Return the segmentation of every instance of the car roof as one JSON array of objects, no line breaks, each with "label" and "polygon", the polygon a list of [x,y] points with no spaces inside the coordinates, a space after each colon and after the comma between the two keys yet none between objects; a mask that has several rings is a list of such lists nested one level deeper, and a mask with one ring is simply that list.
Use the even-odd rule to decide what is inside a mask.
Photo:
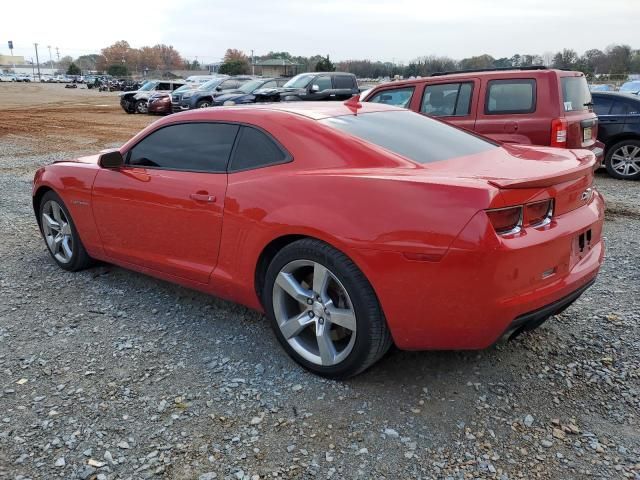
[{"label": "car roof", "polygon": [[640,97],[634,94],[622,92],[604,91],[595,91],[591,92],[592,96],[597,96],[617,98],[633,100],[640,101]]},{"label": "car roof", "polygon": [[375,86],[374,88],[392,86],[416,85],[427,82],[441,83],[444,80],[477,77],[517,78],[532,78],[549,75],[566,76],[585,76],[582,72],[566,70],[550,69],[515,69],[504,70],[500,69],[496,70],[470,71],[451,72],[418,78],[386,82]]},{"label": "car roof", "polygon": [[166,118],[179,118],[185,120],[191,117],[196,117],[201,121],[204,115],[209,114],[213,120],[217,117],[216,112],[231,111],[254,110],[259,110],[263,112],[283,112],[297,115],[317,120],[333,117],[358,114],[371,113],[383,111],[408,111],[403,108],[379,103],[363,102],[358,103],[360,106],[356,109],[344,102],[333,101],[325,102],[288,102],[261,104],[255,104],[243,106],[217,107],[213,109],[196,109],[174,114]]}]

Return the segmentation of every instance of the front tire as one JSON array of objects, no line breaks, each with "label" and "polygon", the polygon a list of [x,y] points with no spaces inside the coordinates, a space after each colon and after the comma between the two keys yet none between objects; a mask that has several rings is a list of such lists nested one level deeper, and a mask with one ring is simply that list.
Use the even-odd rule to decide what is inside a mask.
[{"label": "front tire", "polygon": [[140,114],[144,114],[148,113],[148,104],[146,100],[142,99],[137,101],[136,100],[134,108],[135,112]]},{"label": "front tire", "polygon": [[211,107],[212,103],[210,100],[204,99],[206,100],[201,100],[197,102],[196,107],[197,108],[206,108]]},{"label": "front tire", "polygon": [[44,240],[53,259],[59,267],[68,271],[78,271],[89,267],[93,262],[85,250],[68,210],[61,198],[54,191],[49,191],[43,195],[40,202],[38,219]]},{"label": "front tire", "polygon": [[312,239],[304,239],[292,243],[283,248],[273,259],[267,270],[262,298],[266,312],[278,340],[290,356],[303,367],[321,376],[336,379],[344,379],[361,373],[381,358],[393,343],[382,310],[372,287],[364,275],[346,255],[323,242]]},{"label": "front tire", "polygon": [[608,149],[605,159],[605,166],[609,175],[617,179],[632,180],[636,180],[640,179],[640,141],[628,139],[618,142]]}]

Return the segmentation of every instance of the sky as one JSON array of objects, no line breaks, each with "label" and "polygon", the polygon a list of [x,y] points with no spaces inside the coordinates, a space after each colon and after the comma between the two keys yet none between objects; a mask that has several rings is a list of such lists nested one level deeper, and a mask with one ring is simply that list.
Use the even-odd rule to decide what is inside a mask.
[{"label": "sky", "polygon": [[9,54],[7,40],[14,41],[14,55],[35,56],[33,43],[37,42],[41,62],[49,60],[49,45],[55,60],[57,46],[61,56],[94,53],[118,40],[126,40],[134,47],[163,43],[172,45],[185,57],[202,63],[219,61],[227,48],[237,48],[248,54],[264,55],[270,51],[288,51],[294,55],[329,54],[332,60],[367,59],[406,63],[422,55],[443,55],[458,59],[487,53],[497,58],[521,54],[541,54],[571,47],[579,52],[620,42],[640,49],[640,0],[326,0],[244,0],[235,2],[227,0],[120,0],[75,2],[43,0],[24,1],[9,1],[1,5],[0,54]]}]

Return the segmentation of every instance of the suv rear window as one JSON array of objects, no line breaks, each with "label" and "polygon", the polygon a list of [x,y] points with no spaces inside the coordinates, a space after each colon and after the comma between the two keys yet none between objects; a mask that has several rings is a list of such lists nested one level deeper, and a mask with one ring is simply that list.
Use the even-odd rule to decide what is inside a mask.
[{"label": "suv rear window", "polygon": [[335,117],[319,120],[324,124],[384,148],[392,152],[419,163],[429,163],[483,152],[497,147],[495,144],[439,121],[428,118],[410,111],[388,111]]},{"label": "suv rear window", "polygon": [[583,111],[588,110],[592,102],[592,98],[588,86],[586,78],[582,75],[577,77],[561,77],[561,85],[562,89],[564,110],[565,112],[576,111]]},{"label": "suv rear window", "polygon": [[338,75],[333,78],[334,85],[336,89],[351,89],[355,88],[353,77],[344,75]]},{"label": "suv rear window", "polygon": [[488,82],[488,88],[485,106],[485,114],[518,114],[531,113],[535,111],[536,94],[536,81],[533,79],[514,79],[512,80],[493,80]]}]

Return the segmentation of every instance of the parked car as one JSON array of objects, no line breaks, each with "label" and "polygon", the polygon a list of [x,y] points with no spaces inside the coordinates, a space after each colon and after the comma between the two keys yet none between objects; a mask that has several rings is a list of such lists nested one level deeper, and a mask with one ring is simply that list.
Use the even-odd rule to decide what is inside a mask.
[{"label": "parked car", "polygon": [[361,372],[381,358],[393,343],[401,349],[481,349],[501,338],[534,328],[575,301],[594,281],[604,257],[602,234],[605,202],[593,186],[595,158],[593,152],[497,143],[404,109],[354,100],[347,102],[304,102],[203,109],[171,115],[153,123],[118,149],[87,157],[57,162],[38,169],[33,182],[33,206],[45,242],[55,263],[67,271],[81,270],[97,260],[113,263],[235,301],[266,313],[282,346],[298,363],[320,375],[341,379]]},{"label": "parked car", "polygon": [[17,78],[15,74],[6,74],[2,73],[4,74],[0,74],[0,82],[16,82],[17,80]]},{"label": "parked car", "polygon": [[287,78],[262,78],[249,81],[236,90],[225,93],[213,99],[213,106],[230,105],[256,103],[256,98],[260,95],[267,95],[272,92],[283,86],[288,80]]},{"label": "parked car", "polygon": [[635,81],[630,81],[625,83],[621,86],[619,91],[623,93],[627,93],[631,94],[640,95],[640,80],[633,80]]},{"label": "parked car", "polygon": [[147,113],[148,101],[151,96],[155,93],[160,92],[170,93],[185,84],[184,80],[150,80],[143,84],[138,90],[120,93],[120,103],[124,111],[128,113]]},{"label": "parked car", "polygon": [[238,76],[234,77],[220,77],[209,81],[201,85],[197,88],[188,90],[172,95],[172,109],[174,112],[187,110],[197,108],[206,108],[212,106],[215,98],[231,91],[236,91],[239,87],[252,80],[254,77],[244,76]]},{"label": "parked car", "polygon": [[32,76],[27,74],[17,74],[16,77],[16,81],[19,82],[31,82],[32,80]]},{"label": "parked car", "polygon": [[174,90],[172,93],[164,92],[156,92],[149,98],[148,105],[148,114],[159,114],[164,115],[172,113],[171,95],[173,94],[178,95],[187,90],[191,90],[190,84],[186,84]]},{"label": "parked car", "polygon": [[614,85],[608,84],[599,84],[597,85],[590,85],[589,88],[591,92],[614,91],[616,90],[616,89]]},{"label": "parked car", "polygon": [[229,76],[225,75],[194,75],[186,78],[185,82],[190,88],[194,89],[203,84],[213,79],[218,78],[224,77],[225,78]]},{"label": "parked car", "polygon": [[355,75],[350,73],[336,72],[316,72],[300,74],[292,78],[279,89],[271,91],[262,92],[256,96],[257,102],[288,101],[309,101],[342,100],[348,99],[352,96],[360,93]]},{"label": "parked car", "polygon": [[594,110],[598,116],[599,120],[598,139],[605,144],[605,159],[604,163],[608,173],[615,178],[640,180],[640,97],[636,95],[612,92],[595,92],[592,94],[594,105]]},{"label": "parked car", "polygon": [[555,70],[542,67],[524,67],[519,69],[497,69],[435,74],[429,77],[405,81],[398,81],[380,85],[373,89],[364,100],[368,102],[384,103],[403,107],[422,114],[438,118],[459,127],[476,132],[495,140],[506,143],[528,144],[566,148],[580,148],[592,150],[601,164],[604,152],[602,143],[597,141],[598,118],[592,110],[592,101],[585,76],[580,72]]}]

